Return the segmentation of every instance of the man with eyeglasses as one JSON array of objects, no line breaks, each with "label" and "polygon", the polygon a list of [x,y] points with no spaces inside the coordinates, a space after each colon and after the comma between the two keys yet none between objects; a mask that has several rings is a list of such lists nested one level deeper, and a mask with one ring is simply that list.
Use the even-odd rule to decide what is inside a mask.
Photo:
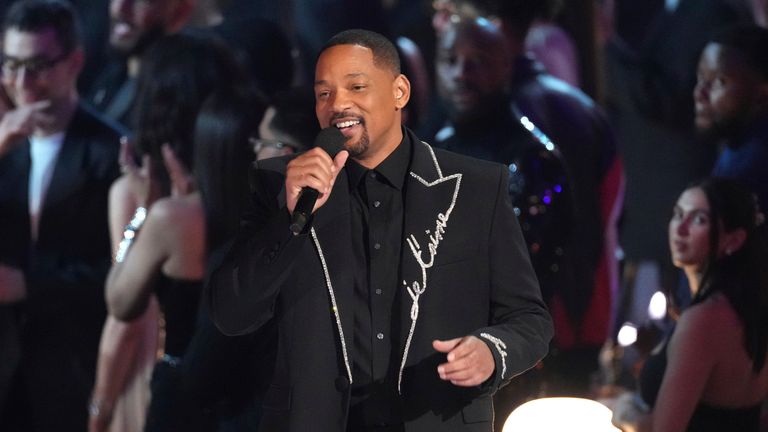
[{"label": "man with eyeglasses", "polygon": [[0,115],[0,362],[0,424],[4,431],[85,431],[87,422],[87,402],[94,378],[96,355],[104,315],[103,282],[110,263],[110,252],[107,222],[108,187],[119,174],[118,157],[120,131],[81,103],[76,88],[76,81],[83,64],[83,54],[74,11],[64,0],[20,0],[10,7],[3,21],[2,32],[1,83],[7,101]]}]

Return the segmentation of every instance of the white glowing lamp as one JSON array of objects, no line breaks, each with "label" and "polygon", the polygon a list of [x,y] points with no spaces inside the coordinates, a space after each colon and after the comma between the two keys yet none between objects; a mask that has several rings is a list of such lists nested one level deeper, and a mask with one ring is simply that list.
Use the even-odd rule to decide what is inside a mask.
[{"label": "white glowing lamp", "polygon": [[618,428],[614,427],[611,422],[612,414],[611,410],[601,403],[588,399],[564,397],[552,397],[533,400],[525,403],[514,410],[507,419],[501,432],[553,432],[558,431],[581,432],[621,432]]},{"label": "white glowing lamp", "polygon": [[620,329],[617,335],[617,341],[620,346],[627,347],[631,345],[637,341],[638,333],[637,327],[631,323],[625,323]]},{"label": "white glowing lamp", "polygon": [[662,319],[666,316],[667,310],[667,300],[665,295],[662,292],[658,291],[653,294],[650,300],[648,308],[648,312],[649,316],[652,320],[658,320]]}]

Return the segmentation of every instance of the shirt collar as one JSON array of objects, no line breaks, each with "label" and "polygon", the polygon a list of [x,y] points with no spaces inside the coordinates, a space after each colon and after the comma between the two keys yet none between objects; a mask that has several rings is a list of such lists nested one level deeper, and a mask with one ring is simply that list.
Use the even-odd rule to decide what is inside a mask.
[{"label": "shirt collar", "polygon": [[352,159],[348,160],[346,165],[350,187],[357,187],[362,180],[363,176],[369,171],[373,171],[379,174],[390,184],[398,190],[402,190],[404,185],[407,172],[409,168],[412,150],[412,142],[405,128],[403,131],[403,139],[393,152],[373,170],[369,170]]}]

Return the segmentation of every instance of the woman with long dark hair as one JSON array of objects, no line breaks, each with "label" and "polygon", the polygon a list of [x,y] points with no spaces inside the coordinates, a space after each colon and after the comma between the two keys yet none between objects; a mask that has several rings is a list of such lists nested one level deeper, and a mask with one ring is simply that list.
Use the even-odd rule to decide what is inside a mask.
[{"label": "woman with long dark hair", "polygon": [[[690,185],[679,197],[669,224],[669,244],[674,264],[684,271],[691,289],[692,303],[682,312],[670,337],[647,359],[640,377],[640,399],[622,398],[614,409],[614,423],[625,431],[645,430],[662,431],[758,431],[761,404],[768,394],[768,370],[766,356],[768,345],[768,252],[765,235],[764,216],[757,207],[755,197],[734,180],[712,178]],[[647,413],[638,416],[645,406]]]},{"label": "woman with long dark hair", "polygon": [[[142,166],[133,168],[123,185],[127,195],[135,197],[138,207],[124,231],[107,283],[106,294],[110,313],[119,320],[129,321],[141,316],[156,295],[163,315],[164,331],[163,354],[154,367],[151,384],[151,397],[145,431],[213,431],[225,423],[256,426],[258,407],[252,396],[254,371],[263,350],[254,349],[253,339],[226,337],[216,330],[201,305],[200,298],[209,250],[224,240],[236,226],[247,181],[247,167],[253,157],[248,138],[254,133],[264,108],[230,51],[218,41],[202,34],[182,33],[161,39],[149,51],[143,65],[139,83],[136,147],[142,155]],[[217,113],[225,109],[238,115],[228,121]],[[207,119],[215,115],[219,121],[213,124]],[[200,128],[194,127],[199,116]]]}]

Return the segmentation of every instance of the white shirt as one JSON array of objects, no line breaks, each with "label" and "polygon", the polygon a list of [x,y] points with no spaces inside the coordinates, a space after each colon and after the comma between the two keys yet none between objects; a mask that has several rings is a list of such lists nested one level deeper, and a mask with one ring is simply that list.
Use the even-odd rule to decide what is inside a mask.
[{"label": "white shirt", "polygon": [[29,137],[30,147],[31,165],[29,179],[29,209],[32,240],[37,240],[39,219],[43,206],[45,196],[51,182],[57,158],[64,140],[65,132],[60,132],[55,134],[43,137],[33,136]]}]

